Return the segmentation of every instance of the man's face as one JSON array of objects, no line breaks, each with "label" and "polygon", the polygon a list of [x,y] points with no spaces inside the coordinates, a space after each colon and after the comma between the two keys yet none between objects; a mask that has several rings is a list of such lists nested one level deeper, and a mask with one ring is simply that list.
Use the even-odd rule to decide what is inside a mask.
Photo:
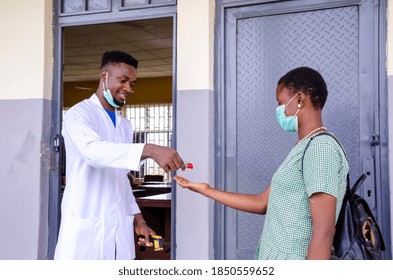
[{"label": "man's face", "polygon": [[132,92],[133,94],[133,89],[136,83],[136,70],[133,66],[123,63],[118,63],[109,66],[107,70],[108,82],[107,86],[110,90],[115,103],[120,106],[123,106],[125,101]]}]

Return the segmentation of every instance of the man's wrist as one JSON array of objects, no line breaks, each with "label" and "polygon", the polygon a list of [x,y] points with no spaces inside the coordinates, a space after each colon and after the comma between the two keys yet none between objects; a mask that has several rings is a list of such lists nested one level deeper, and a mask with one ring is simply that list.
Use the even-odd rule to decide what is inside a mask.
[{"label": "man's wrist", "polygon": [[144,224],[142,223],[146,224],[146,221],[144,220],[139,221],[136,225],[135,228],[137,228],[142,224]]},{"label": "man's wrist", "polygon": [[148,158],[152,158],[152,144],[145,144],[143,149],[142,154],[141,160],[147,159]]}]

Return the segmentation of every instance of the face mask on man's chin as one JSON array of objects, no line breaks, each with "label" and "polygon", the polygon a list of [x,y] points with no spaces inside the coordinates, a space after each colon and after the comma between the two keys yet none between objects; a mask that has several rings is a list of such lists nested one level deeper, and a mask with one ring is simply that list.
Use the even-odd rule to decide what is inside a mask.
[{"label": "face mask on man's chin", "polygon": [[123,103],[119,103],[118,101],[114,99],[109,89],[105,90],[104,91],[104,97],[109,104],[113,107],[116,108],[116,109],[121,107],[125,105],[126,104],[125,100]]},{"label": "face mask on man's chin", "polygon": [[103,91],[104,97],[109,104],[113,107],[117,109],[126,104],[126,102],[125,99],[123,103],[119,103],[118,101],[114,99],[108,86],[108,77],[109,75],[107,70],[106,73],[105,81],[103,84],[104,89]]}]

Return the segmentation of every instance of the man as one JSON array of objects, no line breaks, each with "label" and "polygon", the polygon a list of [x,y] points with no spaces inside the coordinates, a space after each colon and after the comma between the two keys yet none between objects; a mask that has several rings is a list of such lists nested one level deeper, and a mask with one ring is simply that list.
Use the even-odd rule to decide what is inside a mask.
[{"label": "man", "polygon": [[96,92],[89,98],[77,104],[68,110],[64,119],[62,134],[64,138],[66,151],[66,173],[67,183],[62,202],[62,216],[58,241],[55,253],[55,259],[134,259],[135,255],[133,227],[137,234],[145,237],[138,240],[141,245],[150,246],[149,236],[155,232],[146,224],[133,196],[127,174],[131,170],[139,170],[142,159],[151,158],[155,161],[167,172],[171,172],[185,168],[183,161],[176,151],[170,148],[149,144],[132,144],[133,131],[131,124],[115,109],[124,105],[127,98],[133,91],[136,81],[136,76],[138,61],[127,53],[117,51],[105,52],[102,58],[99,85]]}]

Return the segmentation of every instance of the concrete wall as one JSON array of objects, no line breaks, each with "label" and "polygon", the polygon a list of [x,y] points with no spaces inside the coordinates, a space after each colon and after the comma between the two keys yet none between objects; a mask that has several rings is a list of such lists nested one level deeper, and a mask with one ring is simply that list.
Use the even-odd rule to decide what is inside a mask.
[{"label": "concrete wall", "polygon": [[[213,78],[214,16],[215,0],[202,0],[196,1],[178,0],[177,67],[177,148],[184,160],[194,163],[194,169],[177,173],[191,180],[214,183],[214,113]],[[214,202],[200,195],[178,187],[176,195],[176,259],[213,259],[213,239],[214,227],[213,223],[214,215],[213,208]]]},{"label": "concrete wall", "polygon": [[2,89],[0,93],[0,219],[1,226],[0,237],[0,259],[42,259],[46,258],[48,227],[48,176],[49,152],[48,145],[50,122],[50,99],[52,92],[52,67],[53,61],[52,54],[53,50],[52,35],[52,0],[20,1],[1,1],[0,12],[0,35],[2,39],[0,59],[0,82]]}]

